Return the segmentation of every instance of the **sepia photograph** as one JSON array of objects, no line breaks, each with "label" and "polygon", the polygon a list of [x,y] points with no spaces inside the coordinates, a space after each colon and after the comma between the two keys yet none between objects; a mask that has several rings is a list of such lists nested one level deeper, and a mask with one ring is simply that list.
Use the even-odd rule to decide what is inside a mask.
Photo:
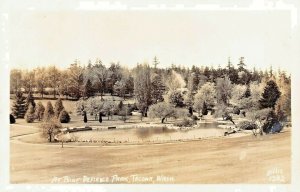
[{"label": "sepia photograph", "polygon": [[[237,5],[221,3],[211,6],[198,6],[186,3],[184,8],[170,2],[169,9],[157,2],[144,9],[133,3],[85,1],[79,2],[71,8],[48,6],[31,2],[29,8],[20,9],[16,6],[10,10],[7,24],[9,43],[9,72],[8,76],[9,104],[9,180],[10,184],[266,184],[275,185],[292,183],[292,137],[295,126],[292,122],[292,98],[293,68],[288,65],[295,61],[295,48],[292,36],[297,24],[290,9],[277,9],[281,2],[275,1],[246,1]],[[266,6],[270,9],[256,9],[257,4]]]}]

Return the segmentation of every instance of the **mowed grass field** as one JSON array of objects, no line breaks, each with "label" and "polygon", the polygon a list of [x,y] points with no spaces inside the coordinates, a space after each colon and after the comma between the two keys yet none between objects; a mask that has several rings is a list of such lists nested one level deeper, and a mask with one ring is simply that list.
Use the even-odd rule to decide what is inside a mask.
[{"label": "mowed grass field", "polygon": [[[70,144],[65,144],[64,148],[61,148],[60,144],[36,144],[20,141],[28,135],[13,137],[11,139],[10,161],[11,177],[11,183],[51,183],[55,177],[59,177],[82,178],[83,176],[94,177],[110,177],[114,175],[125,177],[132,175],[136,175],[148,177],[154,177],[161,175],[174,178],[172,182],[161,182],[165,183],[269,183],[273,183],[271,171],[276,170],[281,170],[280,176],[283,180],[275,180],[275,183],[290,183],[291,179],[291,128],[286,128],[282,133],[260,137],[248,136],[232,138],[222,138],[218,139],[183,142],[168,144],[156,144],[120,146],[77,146]],[[16,131],[21,128],[13,125],[11,131]],[[27,130],[32,135],[32,129],[22,128]]]}]

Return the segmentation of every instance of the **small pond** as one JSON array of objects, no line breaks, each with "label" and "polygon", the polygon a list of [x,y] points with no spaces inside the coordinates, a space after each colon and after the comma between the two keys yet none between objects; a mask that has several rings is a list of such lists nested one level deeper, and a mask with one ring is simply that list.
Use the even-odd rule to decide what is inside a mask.
[{"label": "small pond", "polygon": [[164,126],[159,125],[150,127],[130,128],[123,129],[101,130],[97,130],[78,132],[70,133],[70,137],[78,141],[109,142],[128,142],[132,143],[147,142],[164,142],[178,140],[186,140],[203,138],[212,137],[216,137],[223,136],[225,130],[221,128],[218,128],[219,123],[201,123],[197,128],[187,129],[174,129],[168,128]]}]

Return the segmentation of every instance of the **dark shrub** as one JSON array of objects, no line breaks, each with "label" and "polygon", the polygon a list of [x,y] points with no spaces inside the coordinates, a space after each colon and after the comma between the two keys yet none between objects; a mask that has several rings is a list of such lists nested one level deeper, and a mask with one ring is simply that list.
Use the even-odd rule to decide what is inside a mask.
[{"label": "dark shrub", "polygon": [[257,125],[253,122],[248,121],[244,121],[244,122],[239,123],[238,127],[240,127],[240,129],[246,130],[250,130],[258,128],[257,127]]},{"label": "dark shrub", "polygon": [[234,108],[233,106],[233,114],[235,114],[239,115],[240,113],[240,109],[239,108],[235,106]]},{"label": "dark shrub", "polygon": [[193,115],[193,108],[190,106],[188,110],[189,110],[189,114],[192,115]]},{"label": "dark shrub", "polygon": [[194,121],[200,120],[199,119],[197,116],[193,115],[192,114],[191,119]]},{"label": "dark shrub", "polygon": [[206,103],[207,102],[203,102],[202,113],[202,115],[207,115],[208,113],[208,109]]},{"label": "dark shrub", "polygon": [[10,115],[10,124],[14,124],[16,122],[14,117],[11,113]]},{"label": "dark shrub", "polygon": [[262,127],[263,131],[266,133],[270,133],[273,125],[278,122],[278,118],[274,111],[275,110],[271,110],[268,114],[266,120],[266,121]]},{"label": "dark shrub", "polygon": [[70,121],[70,117],[68,113],[64,110],[62,110],[59,115],[59,119],[61,123],[69,123]]},{"label": "dark shrub", "polygon": [[211,109],[211,115],[214,115],[215,111],[215,109]]},{"label": "dark shrub", "polygon": [[174,123],[175,126],[182,127],[190,127],[196,124],[196,122],[190,119],[185,118],[180,122]]}]

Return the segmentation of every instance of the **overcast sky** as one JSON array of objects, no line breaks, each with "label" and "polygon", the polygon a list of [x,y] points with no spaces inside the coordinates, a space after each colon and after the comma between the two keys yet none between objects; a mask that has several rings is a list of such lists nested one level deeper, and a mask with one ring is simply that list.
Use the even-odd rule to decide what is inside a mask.
[{"label": "overcast sky", "polygon": [[33,68],[39,66],[56,65],[62,68],[68,67],[77,57],[85,65],[90,58],[94,63],[95,58],[100,58],[106,66],[110,63],[119,61],[121,65],[132,67],[138,62],[152,62],[154,55],[159,58],[161,67],[167,67],[173,63],[181,66],[204,65],[225,66],[229,56],[235,65],[241,56],[245,57],[245,62],[249,68],[255,67],[264,69],[272,65],[274,69],[279,68],[286,70],[290,61],[291,37],[291,19],[289,11],[167,11],[163,11],[75,11],[65,12],[20,11],[10,14],[9,23],[10,45],[9,43],[11,68]]}]

